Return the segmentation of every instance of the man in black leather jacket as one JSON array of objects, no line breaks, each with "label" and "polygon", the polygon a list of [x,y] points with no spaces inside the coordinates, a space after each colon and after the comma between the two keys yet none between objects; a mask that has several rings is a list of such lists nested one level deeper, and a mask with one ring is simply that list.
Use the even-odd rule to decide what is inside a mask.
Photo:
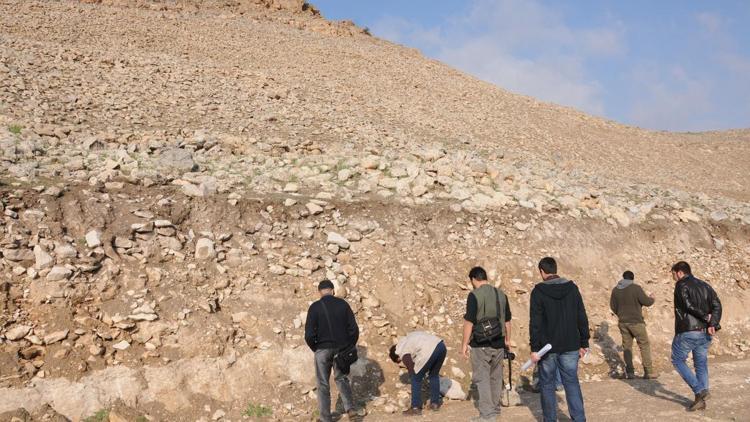
[{"label": "man in black leather jacket", "polygon": [[[674,294],[675,316],[675,335],[672,345],[671,361],[676,369],[695,394],[695,400],[689,408],[690,411],[706,409],[706,401],[709,397],[708,363],[707,358],[713,335],[720,329],[720,322],[722,311],[720,300],[712,287],[707,283],[694,277],[688,263],[681,261],[673,265],[671,272],[673,277],[676,282]],[[689,353],[693,354],[695,373],[685,364]]]}]

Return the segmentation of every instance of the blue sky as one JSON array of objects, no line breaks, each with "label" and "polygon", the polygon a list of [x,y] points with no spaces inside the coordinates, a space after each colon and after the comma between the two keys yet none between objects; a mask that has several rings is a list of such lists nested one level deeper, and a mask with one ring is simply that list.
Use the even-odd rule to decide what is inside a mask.
[{"label": "blue sky", "polygon": [[632,125],[658,130],[695,131],[750,127],[750,0],[729,1],[663,0],[658,1],[632,0],[549,1],[539,0],[378,0],[311,0],[328,19],[350,19],[371,30],[374,35],[421,50],[424,54],[511,91],[565,105]]}]

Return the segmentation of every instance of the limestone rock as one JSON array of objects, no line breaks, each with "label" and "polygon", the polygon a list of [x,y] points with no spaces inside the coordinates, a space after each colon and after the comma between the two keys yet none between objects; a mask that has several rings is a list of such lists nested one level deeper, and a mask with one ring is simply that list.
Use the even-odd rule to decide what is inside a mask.
[{"label": "limestone rock", "polygon": [[8,340],[15,341],[22,339],[31,331],[32,327],[27,325],[18,325],[6,331],[5,336]]},{"label": "limestone rock", "polygon": [[700,216],[691,210],[682,210],[678,215],[679,219],[683,222],[700,222]]},{"label": "limestone rock", "polygon": [[66,243],[62,243],[56,245],[54,252],[58,259],[65,259],[74,258],[77,256],[77,252],[75,248],[71,245]]},{"label": "limestone rock", "polygon": [[61,330],[50,334],[45,336],[44,339],[44,344],[48,345],[51,344],[61,341],[67,338],[69,331],[68,329],[64,329],[66,330]]},{"label": "limestone rock", "polygon": [[444,377],[440,377],[440,391],[443,396],[448,399],[455,400],[466,400],[467,394],[463,390],[460,383],[449,378]]},{"label": "limestone rock", "polygon": [[122,351],[127,349],[130,347],[130,343],[126,340],[123,340],[111,346],[116,350],[118,350]]},{"label": "limestone rock", "polygon": [[66,267],[60,266],[54,266],[47,275],[46,278],[49,281],[58,281],[63,280],[68,278],[72,275],[72,271]]},{"label": "limestone rock", "polygon": [[628,227],[631,223],[630,217],[628,215],[626,211],[618,209],[611,213],[612,217],[620,226],[624,227]]},{"label": "limestone rock", "polygon": [[35,255],[33,251],[29,249],[25,248],[20,248],[16,249],[3,249],[3,256],[6,260],[20,262],[23,261],[31,261],[35,260]]},{"label": "limestone rock", "polygon": [[214,243],[212,240],[205,238],[201,238],[196,242],[195,255],[196,260],[205,260],[214,258],[216,254]]},{"label": "limestone rock", "polygon": [[193,197],[204,197],[209,196],[210,193],[206,185],[202,184],[196,185],[191,183],[187,183],[182,186],[182,191],[186,196]]},{"label": "limestone rock", "polygon": [[316,215],[321,213],[325,210],[322,207],[312,202],[309,202],[305,205],[308,211],[311,215]]},{"label": "limestone rock", "polygon": [[33,252],[35,256],[35,268],[39,270],[49,268],[54,264],[54,258],[41,247],[37,244],[34,248]]},{"label": "limestone rock", "polygon": [[336,245],[342,249],[348,249],[351,245],[348,239],[342,235],[335,232],[328,232],[327,237],[327,243]]},{"label": "limestone rock", "polygon": [[160,167],[181,172],[189,172],[197,170],[197,165],[193,160],[192,153],[187,150],[179,148],[170,148],[162,151],[158,159],[158,163]]},{"label": "limestone rock", "polygon": [[96,248],[102,245],[101,232],[97,230],[91,230],[85,234],[85,238],[88,248]]},{"label": "limestone rock", "polygon": [[283,275],[286,273],[286,269],[282,266],[274,264],[273,264],[269,266],[269,270],[272,274],[277,275]]}]

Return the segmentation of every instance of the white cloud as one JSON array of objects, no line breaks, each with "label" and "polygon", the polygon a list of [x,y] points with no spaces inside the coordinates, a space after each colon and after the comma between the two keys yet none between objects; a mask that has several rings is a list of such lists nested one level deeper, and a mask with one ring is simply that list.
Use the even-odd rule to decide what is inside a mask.
[{"label": "white cloud", "polygon": [[604,113],[601,85],[586,72],[587,60],[621,54],[625,51],[623,26],[578,28],[568,25],[560,14],[535,0],[473,0],[467,14],[434,28],[425,28],[403,19],[387,19],[373,26],[374,33],[388,39],[420,48],[426,53],[462,70],[509,90],[557,103],[571,106],[599,115]]},{"label": "white cloud", "polygon": [[677,130],[684,131],[705,129],[706,121],[698,117],[712,114],[715,110],[715,105],[711,98],[712,88],[709,82],[691,77],[682,66],[673,66],[665,70],[660,64],[653,64],[636,66],[631,76],[634,83],[638,88],[638,96],[631,105],[629,116],[630,120],[639,126],[654,129]]},{"label": "white cloud", "polygon": [[512,91],[521,93],[548,101],[575,107],[591,113],[602,114],[604,109],[600,96],[601,90],[597,82],[585,80],[580,59],[573,57],[552,57],[529,59],[517,57],[496,47],[491,39],[471,41],[460,48],[448,49],[441,52],[439,58],[448,63],[453,63],[458,67],[480,78]]}]

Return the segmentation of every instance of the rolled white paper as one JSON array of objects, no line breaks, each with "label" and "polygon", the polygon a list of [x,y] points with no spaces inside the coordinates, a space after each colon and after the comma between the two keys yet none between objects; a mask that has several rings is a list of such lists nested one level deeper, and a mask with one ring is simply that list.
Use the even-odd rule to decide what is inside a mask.
[{"label": "rolled white paper", "polygon": [[[541,359],[552,347],[551,344],[546,344],[544,347],[537,352],[537,356]],[[522,371],[526,371],[535,363],[530,359],[525,362],[521,368]]]}]

